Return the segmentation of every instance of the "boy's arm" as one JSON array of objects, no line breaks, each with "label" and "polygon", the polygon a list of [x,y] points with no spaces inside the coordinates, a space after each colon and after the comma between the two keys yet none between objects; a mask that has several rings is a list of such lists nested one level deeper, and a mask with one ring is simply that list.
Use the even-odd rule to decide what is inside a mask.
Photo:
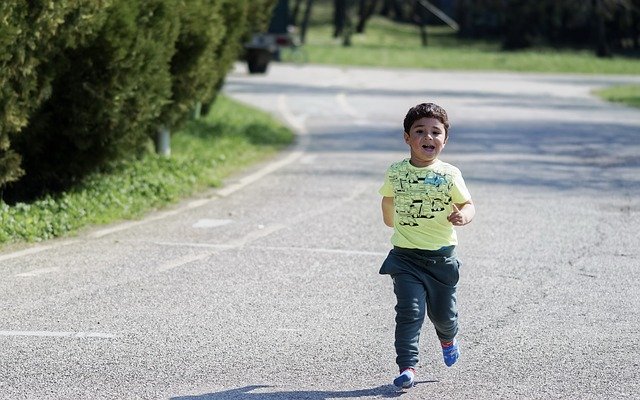
[{"label": "boy's arm", "polygon": [[394,227],[394,213],[395,213],[393,201],[393,197],[386,197],[386,196],[382,198],[382,208],[383,220],[385,224],[390,227]]},{"label": "boy's arm", "polygon": [[463,203],[453,203],[453,212],[448,216],[448,220],[455,226],[462,226],[467,224],[471,222],[475,215],[475,207],[471,199]]}]

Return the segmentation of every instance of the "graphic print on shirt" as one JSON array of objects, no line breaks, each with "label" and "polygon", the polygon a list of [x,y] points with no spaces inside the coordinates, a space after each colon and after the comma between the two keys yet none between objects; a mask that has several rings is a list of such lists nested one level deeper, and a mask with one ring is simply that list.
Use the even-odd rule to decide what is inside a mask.
[{"label": "graphic print on shirt", "polygon": [[432,170],[417,170],[409,168],[405,165],[392,172],[389,177],[395,193],[394,200],[399,225],[417,226],[419,218],[430,219],[435,218],[435,214],[446,210],[446,206],[450,205],[452,201],[451,192],[453,185],[453,178],[447,174],[442,174]]}]

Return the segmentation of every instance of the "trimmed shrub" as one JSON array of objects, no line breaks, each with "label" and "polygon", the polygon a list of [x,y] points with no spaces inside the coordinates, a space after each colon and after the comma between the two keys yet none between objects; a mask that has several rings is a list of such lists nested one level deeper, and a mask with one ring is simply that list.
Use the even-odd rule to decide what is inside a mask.
[{"label": "trimmed shrub", "polygon": [[216,66],[219,62],[216,57],[217,53],[229,24],[237,23],[233,21],[224,21],[221,12],[222,0],[192,0],[180,3],[176,10],[179,16],[180,24],[180,29],[175,46],[175,52],[170,63],[170,69],[172,80],[171,102],[166,104],[163,108],[159,122],[170,128],[178,128],[190,117],[194,104],[198,101],[205,101],[213,96],[216,89],[215,83],[219,78],[219,72]]},{"label": "trimmed shrub", "polygon": [[138,157],[150,148],[149,136],[161,125],[177,130],[187,119],[195,102],[211,103],[242,48],[242,43],[249,31],[266,29],[275,0],[82,0],[6,0],[0,3],[0,171],[0,196],[10,203],[25,201],[66,190],[93,172],[107,170],[114,162]]},{"label": "trimmed shrub", "polygon": [[74,47],[88,40],[94,36],[106,17],[103,11],[112,0],[44,0],[27,2],[20,0],[3,0],[0,4],[0,68],[0,188],[10,182],[17,181],[25,172],[20,166],[20,157],[11,144],[11,137],[16,135],[29,123],[31,114],[50,96],[52,81],[56,75],[55,66],[57,53],[61,47]]},{"label": "trimmed shrub", "polygon": [[30,117],[29,124],[14,141],[14,147],[22,157],[26,174],[17,185],[9,186],[9,196],[22,200],[64,190],[86,175],[115,160],[139,155],[148,143],[147,133],[171,95],[171,78],[169,66],[178,32],[178,20],[173,12],[176,0],[114,0],[113,5],[106,10],[106,21],[93,39],[76,47],[60,49],[52,61],[55,75],[51,83],[51,95]]}]

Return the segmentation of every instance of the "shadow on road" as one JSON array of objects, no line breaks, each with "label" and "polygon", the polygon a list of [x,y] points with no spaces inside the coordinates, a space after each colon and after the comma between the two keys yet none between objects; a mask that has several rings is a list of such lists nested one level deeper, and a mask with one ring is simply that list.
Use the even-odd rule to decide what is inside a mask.
[{"label": "shadow on road", "polygon": [[[634,172],[640,167],[640,141],[637,126],[623,124],[585,123],[529,120],[531,121],[511,121],[507,124],[487,121],[479,121],[472,124],[458,124],[452,129],[451,140],[441,158],[461,168],[465,173],[465,179],[492,184],[529,187],[541,187],[559,190],[586,189],[605,191],[630,191],[637,192],[640,188],[640,175]],[[406,151],[406,145],[402,139],[401,127],[395,130],[384,127],[368,128],[367,140],[353,140],[363,135],[360,129],[350,126],[311,134],[311,145],[305,150],[309,153],[358,153],[367,154]],[[339,165],[327,165],[314,173],[379,175],[379,171],[352,169],[347,171]]]},{"label": "shadow on road", "polygon": [[[242,400],[259,400],[294,399],[323,400],[330,399],[344,399],[376,396],[380,398],[396,398],[402,396],[405,392],[399,391],[392,385],[382,385],[374,388],[342,391],[325,391],[321,390],[315,391],[311,390],[291,391],[261,392],[252,392],[256,390],[268,388],[273,388],[273,386],[263,385],[253,385],[240,388],[199,395],[174,397],[170,400],[227,400],[231,399]],[[428,381],[418,381],[415,385],[438,382],[430,380]]]}]

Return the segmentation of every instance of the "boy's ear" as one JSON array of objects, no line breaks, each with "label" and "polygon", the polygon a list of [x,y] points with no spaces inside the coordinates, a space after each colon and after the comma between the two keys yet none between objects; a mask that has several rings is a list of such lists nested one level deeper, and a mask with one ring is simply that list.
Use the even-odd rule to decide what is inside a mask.
[{"label": "boy's ear", "polygon": [[405,132],[403,133],[404,135],[404,139],[407,144],[409,144],[409,139],[410,137],[409,133]]}]

